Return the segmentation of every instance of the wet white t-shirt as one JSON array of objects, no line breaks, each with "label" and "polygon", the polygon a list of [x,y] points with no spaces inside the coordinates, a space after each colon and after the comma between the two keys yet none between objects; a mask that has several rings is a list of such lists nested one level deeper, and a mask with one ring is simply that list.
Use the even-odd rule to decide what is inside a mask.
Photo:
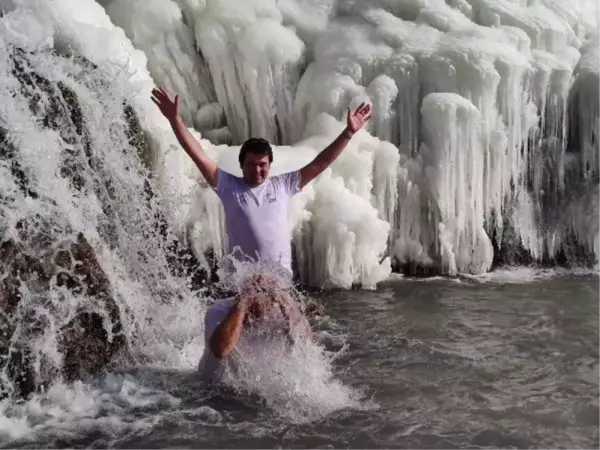
[{"label": "wet white t-shirt", "polygon": [[243,179],[218,169],[216,192],[220,198],[224,208],[230,253],[238,249],[247,257],[255,260],[259,259],[263,262],[280,265],[291,273],[291,237],[288,222],[288,202],[291,197],[300,192],[300,171],[295,171],[286,173],[268,178],[263,184],[255,187],[249,187]]}]

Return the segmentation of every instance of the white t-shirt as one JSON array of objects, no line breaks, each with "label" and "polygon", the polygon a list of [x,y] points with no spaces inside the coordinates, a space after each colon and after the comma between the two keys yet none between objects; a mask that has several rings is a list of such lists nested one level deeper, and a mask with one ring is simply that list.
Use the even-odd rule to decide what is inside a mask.
[{"label": "white t-shirt", "polygon": [[227,232],[229,241],[229,253],[233,252],[237,246],[243,253],[247,257],[264,262],[278,264],[284,267],[291,273],[291,237],[288,222],[288,202],[291,197],[301,191],[299,186],[300,176],[299,170],[271,177],[257,187],[249,187],[243,179],[218,169],[216,192],[221,200],[224,208]]}]

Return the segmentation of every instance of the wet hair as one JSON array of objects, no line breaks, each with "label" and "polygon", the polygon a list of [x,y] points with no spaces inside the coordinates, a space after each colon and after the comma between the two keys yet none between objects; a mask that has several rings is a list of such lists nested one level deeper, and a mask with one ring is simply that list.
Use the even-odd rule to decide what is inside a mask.
[{"label": "wet hair", "polygon": [[268,141],[262,138],[251,138],[246,140],[241,147],[239,155],[239,162],[242,166],[247,153],[251,153],[263,156],[268,155],[270,164],[273,160],[273,155],[271,146]]}]

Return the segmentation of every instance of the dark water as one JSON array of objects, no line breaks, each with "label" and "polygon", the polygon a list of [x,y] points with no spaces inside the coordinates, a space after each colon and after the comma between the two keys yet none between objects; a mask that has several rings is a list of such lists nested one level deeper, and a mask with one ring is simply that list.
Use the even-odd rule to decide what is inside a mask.
[{"label": "dark water", "polygon": [[[341,425],[339,445],[373,447],[546,447],[598,447],[598,278],[548,279],[529,284],[416,283],[406,282],[396,283],[370,296],[352,295],[343,301],[329,301],[332,315],[338,316],[341,326],[353,327],[352,350],[343,362],[351,367],[346,379],[352,383],[368,383],[381,407],[381,411],[371,416],[354,418],[351,424]],[[369,430],[360,433],[351,430]]]},{"label": "dark water", "polygon": [[398,280],[384,284],[375,292],[358,291],[329,293],[321,297],[330,317],[314,329],[326,348],[337,354],[334,365],[335,378],[363,393],[370,408],[345,407],[323,417],[316,402],[314,420],[290,420],[277,413],[254,396],[203,387],[192,371],[139,368],[74,386],[22,407],[19,413],[4,407],[0,427],[24,427],[20,437],[4,440],[4,447],[22,446],[151,448],[172,447],[304,448],[308,447],[495,448],[599,448],[599,389],[598,276],[565,276],[520,283],[437,280]]}]

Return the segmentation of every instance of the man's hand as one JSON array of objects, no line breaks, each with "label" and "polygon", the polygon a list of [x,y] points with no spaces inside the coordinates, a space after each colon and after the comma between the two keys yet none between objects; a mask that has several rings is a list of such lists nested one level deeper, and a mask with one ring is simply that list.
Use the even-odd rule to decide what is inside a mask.
[{"label": "man's hand", "polygon": [[[294,336],[300,331],[305,333],[305,337],[309,340],[312,336],[312,331],[308,321],[304,315],[296,305],[293,299],[287,293],[283,293],[280,301],[276,302],[280,309],[282,315],[287,323],[286,334],[290,343],[294,344],[295,342]],[[299,324],[303,327],[298,328]]]},{"label": "man's hand", "polygon": [[371,117],[371,112],[370,105],[363,102],[359,106],[352,114],[351,108],[348,108],[347,117],[347,130],[352,134],[353,134],[360,130],[367,122]]},{"label": "man's hand", "polygon": [[179,98],[177,94],[173,100],[166,90],[162,88],[156,88],[152,90],[152,95],[151,99],[159,108],[164,117],[172,123],[179,115]]}]

